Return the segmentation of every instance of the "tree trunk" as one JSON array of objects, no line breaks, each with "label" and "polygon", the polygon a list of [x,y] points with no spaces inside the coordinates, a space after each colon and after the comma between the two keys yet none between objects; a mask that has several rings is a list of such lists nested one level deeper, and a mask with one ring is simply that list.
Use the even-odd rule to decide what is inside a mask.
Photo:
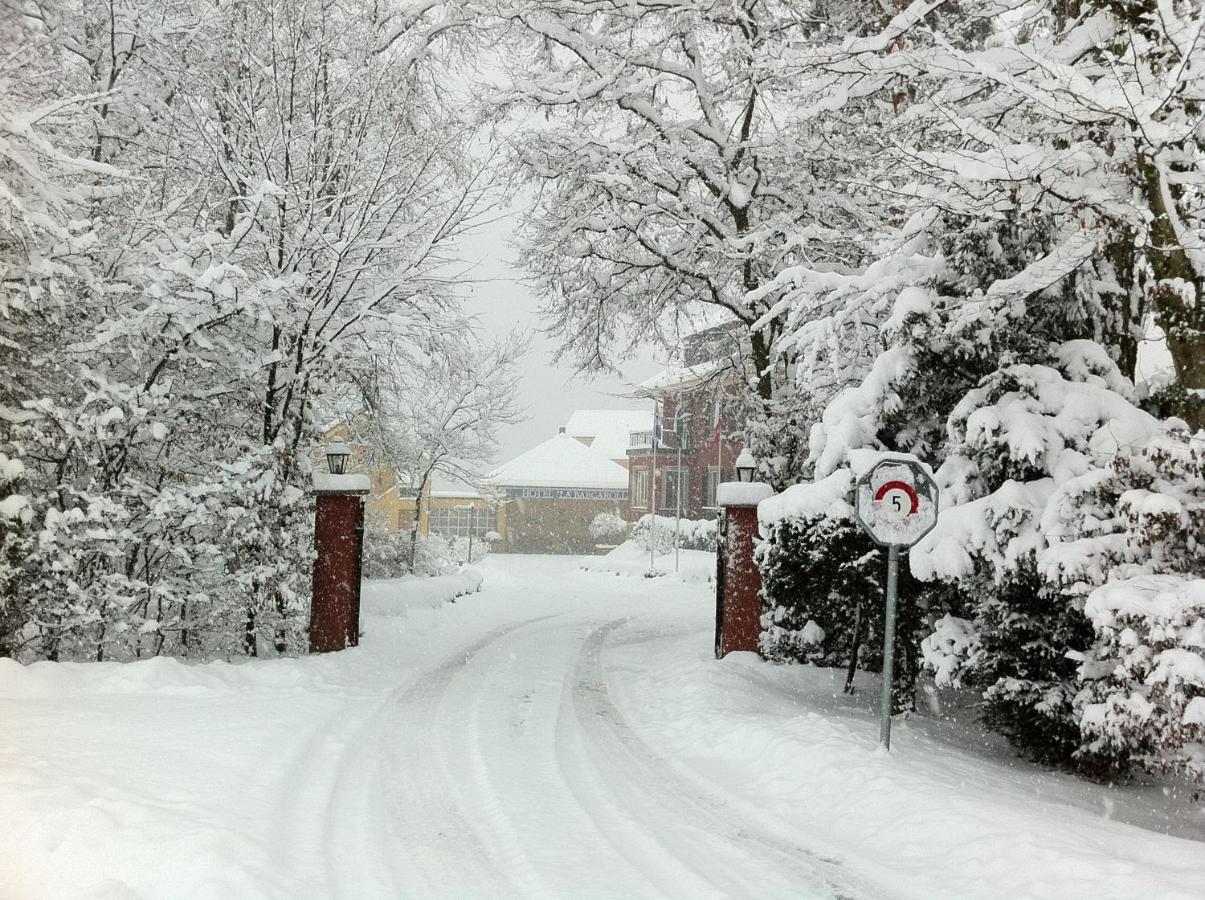
[{"label": "tree trunk", "polygon": [[1121,289],[1118,294],[1110,296],[1112,308],[1106,310],[1105,332],[1103,336],[1106,344],[1115,346],[1119,354],[1118,364],[1123,374],[1132,381],[1136,378],[1137,356],[1147,306],[1136,283],[1134,236],[1134,230],[1126,225],[1110,229],[1111,235],[1103,248],[1103,254],[1110,264],[1117,283]]},{"label": "tree trunk", "polygon": [[415,510],[411,529],[410,552],[411,573],[414,573],[416,561],[417,543],[420,527],[426,485],[430,476],[430,469],[423,473],[415,500]]},{"label": "tree trunk", "polygon": [[250,657],[258,657],[258,649],[256,631],[256,613],[254,607],[247,607],[244,627],[243,648],[246,655]]},{"label": "tree trunk", "polygon": [[854,685],[861,641],[863,613],[863,604],[859,602],[856,608],[852,639],[846,680],[843,692],[851,695],[854,691]]},{"label": "tree trunk", "polygon": [[[1168,208],[1167,199],[1175,204],[1175,196],[1171,187],[1164,184],[1157,166],[1142,152],[1136,159],[1145,184],[1147,203],[1153,215],[1146,257],[1155,279],[1151,294],[1152,306],[1158,323],[1165,333],[1179,384],[1186,391],[1205,391],[1205,283],[1196,271],[1183,247],[1173,221],[1176,210]],[[1186,418],[1193,429],[1205,427],[1205,396],[1189,393],[1183,409],[1175,411]]]}]

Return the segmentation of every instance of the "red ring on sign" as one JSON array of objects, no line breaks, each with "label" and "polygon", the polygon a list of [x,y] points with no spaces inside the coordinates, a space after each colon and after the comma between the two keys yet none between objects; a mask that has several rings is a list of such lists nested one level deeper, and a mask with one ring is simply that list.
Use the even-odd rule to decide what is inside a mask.
[{"label": "red ring on sign", "polygon": [[910,499],[910,508],[909,515],[915,514],[918,510],[919,506],[919,498],[917,493],[913,486],[906,482],[898,480],[894,480],[884,483],[876,492],[873,499],[877,502],[881,502],[889,490],[898,489],[904,491]]}]

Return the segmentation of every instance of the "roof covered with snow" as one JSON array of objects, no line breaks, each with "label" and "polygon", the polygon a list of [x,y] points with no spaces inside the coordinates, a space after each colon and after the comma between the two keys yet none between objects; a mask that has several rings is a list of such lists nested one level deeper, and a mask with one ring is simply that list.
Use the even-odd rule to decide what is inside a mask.
[{"label": "roof covered with snow", "polygon": [[485,483],[498,486],[609,489],[628,489],[628,472],[624,467],[566,433],[556,435],[497,468],[483,479]]},{"label": "roof covered with snow", "polygon": [[639,396],[658,396],[665,392],[687,391],[698,387],[717,375],[722,370],[728,368],[730,361],[721,359],[707,362],[692,366],[680,365],[671,366],[636,386],[635,394]]},{"label": "roof covered with snow", "polygon": [[619,410],[577,410],[571,415],[565,428],[565,433],[574,438],[591,440],[590,449],[612,460],[625,458],[629,443],[630,432],[651,431],[653,427],[652,410],[623,409]]}]

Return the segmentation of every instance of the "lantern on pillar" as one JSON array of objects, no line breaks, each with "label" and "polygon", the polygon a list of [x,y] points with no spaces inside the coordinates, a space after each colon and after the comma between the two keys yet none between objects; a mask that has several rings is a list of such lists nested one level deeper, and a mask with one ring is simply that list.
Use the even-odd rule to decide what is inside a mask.
[{"label": "lantern on pillar", "polygon": [[745,447],[738,456],[735,462],[735,466],[738,482],[751,483],[756,469],[756,461],[751,452]]},{"label": "lantern on pillar", "polygon": [[333,442],[326,447],[325,453],[330,474],[337,475],[341,475],[345,473],[346,464],[350,454],[350,449],[344,442]]}]

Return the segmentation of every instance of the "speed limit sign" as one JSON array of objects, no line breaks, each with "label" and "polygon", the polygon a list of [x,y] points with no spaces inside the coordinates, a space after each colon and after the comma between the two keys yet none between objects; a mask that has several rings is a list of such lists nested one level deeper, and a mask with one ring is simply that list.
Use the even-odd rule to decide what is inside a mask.
[{"label": "speed limit sign", "polygon": [[907,547],[917,542],[936,525],[938,492],[936,484],[920,464],[912,460],[887,458],[881,461],[859,480],[855,489],[855,513],[860,524],[877,543],[887,546]]},{"label": "speed limit sign", "polygon": [[914,544],[936,526],[938,506],[938,488],[926,470],[916,460],[887,457],[881,460],[856,482],[854,508],[857,521],[875,542],[888,548],[880,739],[885,748],[890,749],[892,693],[899,556],[899,551]]}]

